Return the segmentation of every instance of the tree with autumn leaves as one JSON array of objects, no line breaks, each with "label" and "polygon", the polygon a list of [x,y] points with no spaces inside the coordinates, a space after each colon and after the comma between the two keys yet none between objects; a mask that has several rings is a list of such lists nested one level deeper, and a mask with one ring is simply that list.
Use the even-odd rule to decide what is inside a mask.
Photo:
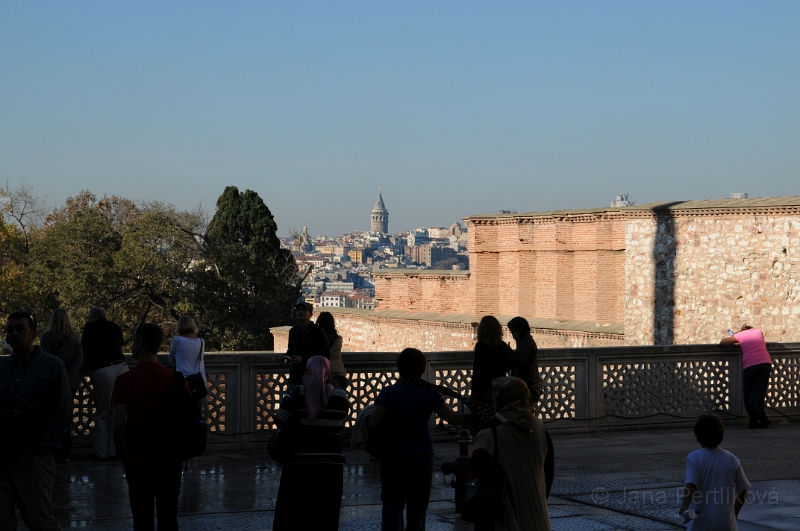
[{"label": "tree with autumn leaves", "polygon": [[44,215],[41,210],[20,216],[21,195],[35,200],[26,184],[12,190],[8,184],[0,190],[0,310],[5,314],[20,308],[32,309],[43,323],[55,308],[65,307],[78,327],[82,326],[90,306],[104,306],[110,318],[120,324],[128,340],[136,324],[151,321],[160,322],[167,332],[174,330],[174,322],[183,314],[193,315],[203,331],[208,350],[263,350],[272,348],[269,327],[288,324],[299,289],[297,266],[289,250],[281,249],[273,216],[256,192],[228,187],[220,197],[210,223],[202,211],[188,212],[157,202],[137,203],[117,196],[98,198],[87,190],[67,200],[66,204]]}]

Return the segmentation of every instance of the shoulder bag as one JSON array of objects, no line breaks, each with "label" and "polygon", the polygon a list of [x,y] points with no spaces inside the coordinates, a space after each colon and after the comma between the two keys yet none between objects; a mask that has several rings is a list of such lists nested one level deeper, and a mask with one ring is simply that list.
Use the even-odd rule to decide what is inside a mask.
[{"label": "shoulder bag", "polygon": [[491,474],[487,477],[473,480],[467,484],[464,503],[462,509],[461,518],[467,522],[474,523],[481,521],[495,521],[496,517],[502,509],[503,495],[503,478],[497,463],[499,448],[497,442],[497,427],[492,425],[492,433],[494,441],[494,450],[491,463]]},{"label": "shoulder bag", "polygon": [[201,347],[197,367],[197,373],[187,376],[186,379],[189,385],[193,400],[198,401],[208,395],[207,385],[201,373],[201,366],[204,354],[204,343],[201,338]]}]

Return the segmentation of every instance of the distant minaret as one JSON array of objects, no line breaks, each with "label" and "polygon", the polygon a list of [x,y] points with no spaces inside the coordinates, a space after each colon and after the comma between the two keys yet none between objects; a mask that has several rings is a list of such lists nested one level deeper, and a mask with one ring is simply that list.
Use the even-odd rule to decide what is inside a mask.
[{"label": "distant minaret", "polygon": [[384,204],[381,193],[381,189],[379,187],[379,194],[375,204],[371,212],[371,219],[370,230],[373,232],[379,232],[384,234],[388,234],[388,227],[389,213]]}]

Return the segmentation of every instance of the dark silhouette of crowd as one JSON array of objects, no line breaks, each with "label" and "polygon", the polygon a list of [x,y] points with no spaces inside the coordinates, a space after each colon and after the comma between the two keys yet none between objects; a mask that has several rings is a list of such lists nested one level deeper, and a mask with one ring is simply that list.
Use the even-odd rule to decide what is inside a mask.
[{"label": "dark silhouette of crowd", "polygon": [[[14,354],[0,359],[0,531],[17,530],[17,509],[30,530],[59,530],[51,504],[56,463],[69,462],[73,403],[80,388],[79,370],[84,363],[93,371],[94,447],[96,460],[123,460],[135,531],[154,529],[154,506],[160,531],[178,530],[178,498],[181,487],[181,462],[163,454],[163,420],[171,395],[185,393],[199,412],[206,400],[205,345],[191,316],[180,317],[169,351],[169,369],[157,361],[166,334],[159,324],[141,323],[133,333],[131,351],[136,367],[127,367],[122,330],[108,318],[103,307],[90,309],[81,339],[77,335],[65,310],[54,311],[37,347],[37,318],[27,311],[12,312],[5,324],[5,339]],[[451,425],[469,424],[476,439],[469,467],[474,482],[466,503],[484,505],[475,520],[475,530],[551,530],[547,502],[555,473],[553,442],[536,410],[545,389],[539,374],[536,343],[527,320],[517,316],[506,323],[516,348],[504,341],[503,327],[497,317],[484,316],[477,327],[470,397],[461,397],[468,408],[458,414],[442,398],[448,391],[423,379],[427,365],[425,353],[410,347],[397,355],[398,380],[382,389],[358,422],[380,462],[382,531],[424,531],[434,465],[434,450],[430,421],[433,413]],[[343,487],[342,427],[351,407],[342,349],[343,340],[330,313],[323,311],[313,323],[314,306],[301,300],[295,307],[296,326],[291,329],[284,362],[288,365],[288,389],[274,417],[280,431],[269,444],[283,464],[272,529],[338,530]],[[680,512],[691,529],[735,529],[735,521],[749,485],[737,458],[721,448],[725,425],[715,415],[703,415],[693,430],[702,448],[687,457],[686,492]],[[746,326],[721,342],[725,345],[738,345],[743,349],[744,393],[751,429],[769,425],[763,406],[771,363],[762,331]],[[711,489],[728,489],[733,493],[730,503],[713,503],[702,496]],[[494,493],[489,495],[485,485],[494,485]]]}]

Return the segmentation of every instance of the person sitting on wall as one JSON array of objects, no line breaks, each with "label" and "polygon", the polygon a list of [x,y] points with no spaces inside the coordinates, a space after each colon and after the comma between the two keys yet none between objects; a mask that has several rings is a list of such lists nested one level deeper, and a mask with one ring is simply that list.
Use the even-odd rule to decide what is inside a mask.
[{"label": "person sitting on wall", "polygon": [[723,338],[719,344],[724,345],[740,345],[742,352],[742,390],[746,409],[749,415],[749,429],[766,428],[771,423],[765,413],[765,401],[772,365],[771,357],[766,347],[764,332],[745,323],[740,332]]},{"label": "person sitting on wall", "polygon": [[313,306],[305,301],[299,301],[295,307],[295,316],[299,323],[290,330],[289,335],[287,353],[291,366],[289,377],[289,388],[302,384],[308,358],[319,355],[328,359],[330,355],[327,336],[322,328],[310,321],[313,314]]}]

